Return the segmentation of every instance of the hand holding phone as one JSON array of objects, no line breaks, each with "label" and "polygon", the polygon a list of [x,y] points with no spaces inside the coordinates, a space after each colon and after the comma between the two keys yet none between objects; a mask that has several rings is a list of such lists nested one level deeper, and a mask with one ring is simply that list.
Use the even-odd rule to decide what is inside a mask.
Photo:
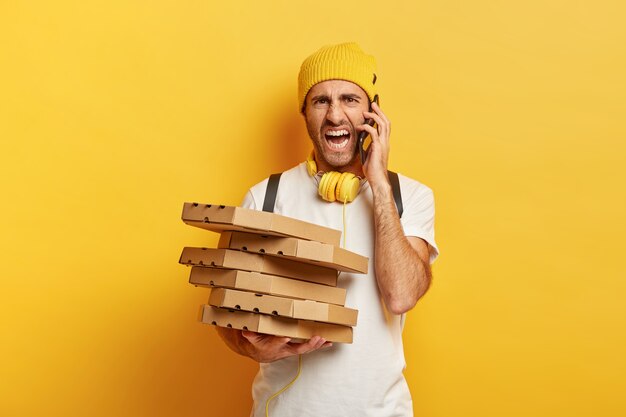
[{"label": "hand holding phone", "polygon": [[[367,131],[361,131],[358,137],[358,146],[360,154],[361,163],[364,165],[367,159],[371,142],[372,141]],[[372,127],[375,123],[373,119],[367,119],[365,123]],[[379,99],[378,95],[375,95],[373,101],[377,104],[379,103]],[[371,102],[368,110],[371,112],[372,111]]]}]

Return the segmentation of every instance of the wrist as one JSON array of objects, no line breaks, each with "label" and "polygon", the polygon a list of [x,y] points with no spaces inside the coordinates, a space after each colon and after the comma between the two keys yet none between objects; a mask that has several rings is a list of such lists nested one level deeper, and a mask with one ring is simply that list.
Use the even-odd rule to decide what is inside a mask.
[{"label": "wrist", "polygon": [[383,201],[392,198],[393,194],[391,185],[387,179],[385,179],[375,183],[370,183],[370,187],[372,191],[374,201],[377,202],[382,200]]}]

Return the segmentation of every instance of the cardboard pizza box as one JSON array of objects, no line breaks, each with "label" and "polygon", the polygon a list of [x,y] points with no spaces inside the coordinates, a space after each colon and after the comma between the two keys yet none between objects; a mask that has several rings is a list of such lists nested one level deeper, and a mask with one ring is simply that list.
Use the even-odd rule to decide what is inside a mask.
[{"label": "cardboard pizza box", "polygon": [[247,271],[200,267],[194,266],[191,271],[189,281],[193,285],[212,288],[217,287],[229,288],[258,293],[298,299],[306,299],[343,306],[346,299],[346,289],[296,280],[287,278]]},{"label": "cardboard pizza box", "polygon": [[217,248],[231,249],[285,257],[304,262],[327,267],[342,271],[364,273],[368,273],[368,258],[336,246],[319,242],[288,237],[280,237],[242,232],[222,232]]},{"label": "cardboard pizza box", "polygon": [[183,264],[210,267],[217,267],[264,273],[332,286],[337,286],[337,271],[330,268],[298,262],[292,260],[226,249],[184,247],[179,262]]},{"label": "cardboard pizza box", "polygon": [[333,229],[272,213],[232,206],[192,203],[184,203],[182,219],[186,224],[217,232],[228,231],[243,231],[281,236],[287,236],[316,241],[338,246],[340,243],[341,231]]},{"label": "cardboard pizza box", "polygon": [[309,339],[314,336],[320,336],[330,342],[352,343],[352,338],[353,332],[352,327],[287,318],[268,315],[223,309],[206,305],[202,305],[200,313],[200,321],[207,324],[244,330],[248,330],[260,333],[302,339]]},{"label": "cardboard pizza box", "polygon": [[348,326],[357,326],[358,310],[354,309],[330,304],[317,302],[310,300],[294,300],[293,307],[293,317],[299,319],[314,320],[314,321],[337,324]]},{"label": "cardboard pizza box", "polygon": [[211,290],[209,300],[209,304],[216,307],[220,307],[237,310],[274,315],[286,317],[292,317],[293,311],[293,299],[272,296],[221,288],[216,288]]},{"label": "cardboard pizza box", "polygon": [[217,307],[281,316],[304,320],[310,320],[347,326],[356,326],[358,311],[350,308],[307,300],[299,300],[222,288],[215,288],[211,292],[208,304]]}]

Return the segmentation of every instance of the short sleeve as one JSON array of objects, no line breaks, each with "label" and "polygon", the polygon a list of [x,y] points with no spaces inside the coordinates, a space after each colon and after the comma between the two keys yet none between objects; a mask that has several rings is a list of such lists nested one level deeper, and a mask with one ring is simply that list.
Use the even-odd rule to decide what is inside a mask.
[{"label": "short sleeve", "polygon": [[241,204],[241,207],[249,209],[252,209],[257,210],[257,205],[251,190],[249,190],[246,194]]},{"label": "short sleeve", "polygon": [[268,182],[268,179],[265,179],[248,190],[241,204],[241,207],[249,209],[258,210],[262,210],[263,203]]},{"label": "short sleeve", "polygon": [[404,210],[401,221],[404,230],[405,236],[411,236],[418,237],[426,241],[430,246],[430,263],[432,264],[438,256],[439,252],[435,239],[434,223],[435,211],[434,196],[432,190],[426,186],[417,182],[404,177],[404,181],[401,184],[402,198]]}]

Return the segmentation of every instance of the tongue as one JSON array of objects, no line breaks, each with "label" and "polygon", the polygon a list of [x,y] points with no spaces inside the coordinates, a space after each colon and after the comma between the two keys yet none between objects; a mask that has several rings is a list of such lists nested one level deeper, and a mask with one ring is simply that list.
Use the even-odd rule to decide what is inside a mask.
[{"label": "tongue", "polygon": [[348,135],[334,136],[328,136],[327,134],[326,139],[329,141],[335,144],[339,144],[343,142]]}]

